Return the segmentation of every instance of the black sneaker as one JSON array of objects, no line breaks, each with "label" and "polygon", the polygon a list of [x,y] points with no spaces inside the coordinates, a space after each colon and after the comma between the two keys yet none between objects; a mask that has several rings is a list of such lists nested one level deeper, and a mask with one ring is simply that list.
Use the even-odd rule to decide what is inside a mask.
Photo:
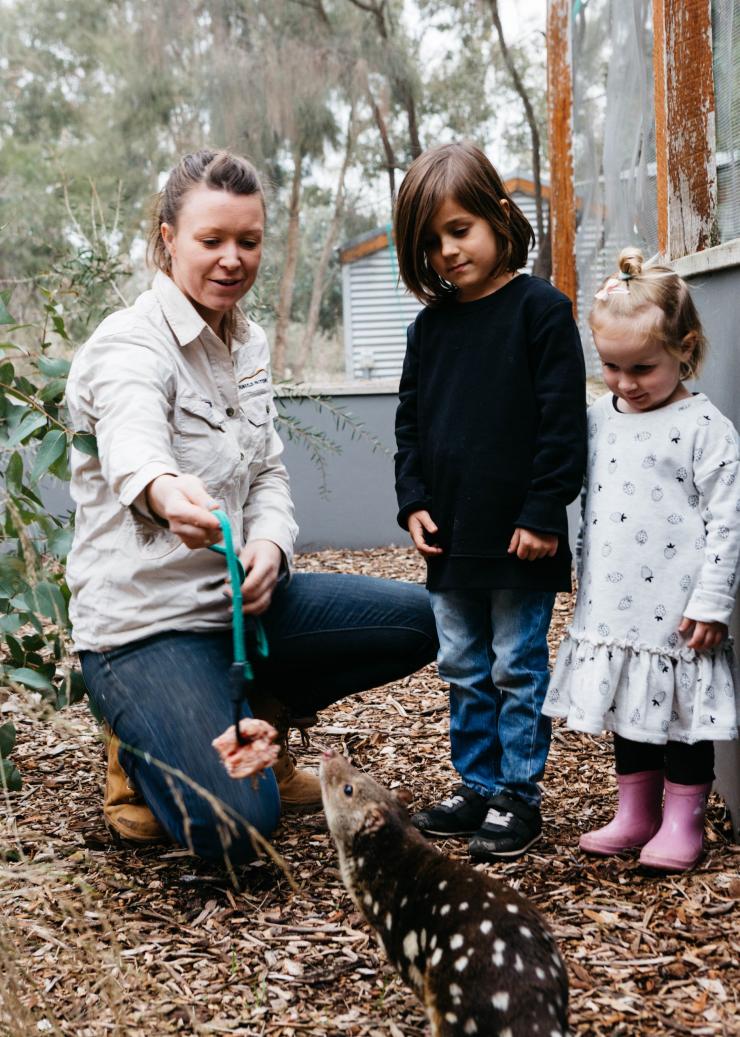
[{"label": "black sneaker", "polygon": [[439,803],[413,815],[411,820],[415,827],[425,834],[445,837],[469,835],[477,832],[486,815],[487,801],[486,797],[461,784],[455,787],[449,797]]},{"label": "black sneaker", "polygon": [[484,822],[469,843],[470,854],[473,859],[485,861],[518,858],[542,837],[542,822],[539,808],[529,804],[517,796],[504,792],[488,799]]}]

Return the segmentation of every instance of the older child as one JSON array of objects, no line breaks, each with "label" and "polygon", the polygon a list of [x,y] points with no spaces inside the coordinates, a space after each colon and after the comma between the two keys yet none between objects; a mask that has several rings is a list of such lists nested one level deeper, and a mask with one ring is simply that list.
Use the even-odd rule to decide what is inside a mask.
[{"label": "older child", "polygon": [[705,350],[704,334],[686,283],[668,267],[644,267],[639,251],[625,248],[619,258],[619,269],[598,292],[589,318],[609,391],[589,410],[589,466],[581,578],[574,621],[561,647],[545,706],[548,715],[566,717],[570,728],[588,732],[613,731],[620,804],[611,823],[580,838],[583,851],[605,856],[641,846],[640,862],[656,869],[680,871],[692,868],[701,856],[705,805],[713,776],[713,740],[735,738],[737,718],[727,626],[732,612],[740,542],[737,432],[703,393],[690,394],[683,382],[697,373]]},{"label": "older child", "polygon": [[585,463],[584,364],[570,301],[545,281],[520,272],[533,238],[531,227],[508,194],[496,170],[477,147],[466,143],[434,147],[412,163],[399,192],[394,223],[401,276],[408,287],[426,306],[409,329],[396,426],[396,485],[400,522],[428,563],[427,581],[440,640],[439,672],[450,684],[451,759],[462,781],[448,798],[414,816],[415,825],[430,836],[471,835],[470,854],[479,859],[520,856],[541,836],[540,788],[550,740],[550,723],[540,712],[548,681],[546,637],[556,590],[570,589],[571,560],[565,506],[579,494]]}]

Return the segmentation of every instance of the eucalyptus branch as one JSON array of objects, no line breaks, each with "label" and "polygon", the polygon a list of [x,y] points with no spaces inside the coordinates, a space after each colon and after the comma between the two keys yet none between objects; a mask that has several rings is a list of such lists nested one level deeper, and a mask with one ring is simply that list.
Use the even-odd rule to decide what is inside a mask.
[{"label": "eucalyptus branch", "polygon": [[71,435],[73,431],[55,418],[40,404],[34,399],[30,397],[14,386],[0,382],[0,388],[8,391],[11,395],[20,398],[34,409],[45,416],[49,422],[55,425],[67,435]]}]

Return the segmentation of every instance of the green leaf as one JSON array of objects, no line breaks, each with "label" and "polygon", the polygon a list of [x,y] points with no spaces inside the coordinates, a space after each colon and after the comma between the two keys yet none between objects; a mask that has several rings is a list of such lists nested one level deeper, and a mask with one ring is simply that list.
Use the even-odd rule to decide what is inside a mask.
[{"label": "green leaf", "polygon": [[69,337],[66,331],[65,323],[63,317],[56,313],[54,313],[51,318],[55,331],[67,341]]},{"label": "green leaf", "polygon": [[37,365],[41,372],[50,378],[67,376],[71,366],[71,362],[64,358],[59,358],[42,356],[37,360]]},{"label": "green leaf", "polygon": [[11,457],[5,472],[5,477],[6,485],[10,493],[14,495],[19,495],[22,491],[23,467],[23,461],[21,455],[15,451]]},{"label": "green leaf", "polygon": [[36,481],[57,459],[65,453],[67,440],[65,432],[58,429],[52,429],[46,433],[36,454],[32,467],[30,477],[32,481]]},{"label": "green leaf", "polygon": [[0,787],[12,792],[17,792],[21,790],[22,786],[22,778],[16,766],[11,761],[3,760],[0,763]]},{"label": "green leaf", "polygon": [[25,651],[19,642],[9,634],[6,634],[6,638],[5,638],[10,654],[11,659],[14,665],[18,667],[23,665],[25,658]]},{"label": "green leaf", "polygon": [[42,581],[32,589],[31,596],[37,612],[61,626],[65,626],[67,622],[67,610],[65,601],[58,586],[48,581]]},{"label": "green leaf", "polygon": [[0,727],[0,757],[7,758],[15,745],[16,737],[16,731],[13,723],[6,723]]},{"label": "green leaf", "polygon": [[98,457],[97,443],[96,438],[93,434],[84,432],[77,432],[73,434],[72,445],[81,452],[93,457]]},{"label": "green leaf", "polygon": [[6,633],[14,633],[21,627],[22,621],[20,617],[17,613],[13,612],[0,617],[0,631]]},{"label": "green leaf", "polygon": [[59,377],[51,380],[38,392],[37,397],[43,402],[52,402],[62,397],[65,391],[67,382],[66,377]]},{"label": "green leaf", "polygon": [[74,704],[83,700],[87,692],[83,677],[79,670],[71,670],[57,691],[57,710],[65,706]]},{"label": "green leaf", "polygon": [[11,362],[6,361],[0,365],[0,382],[9,385],[12,381],[14,377],[14,368]]},{"label": "green leaf", "polygon": [[17,343],[9,342],[0,342],[0,352],[6,352],[4,351],[14,350],[19,352],[27,356],[28,352],[24,347]]},{"label": "green leaf", "polygon": [[38,429],[47,423],[47,416],[36,411],[33,411],[23,418],[20,424],[8,438],[8,446],[14,446],[20,443]]},{"label": "green leaf", "polygon": [[26,667],[19,668],[7,671],[6,677],[14,682],[36,690],[54,690],[50,681],[43,675],[36,671]]},{"label": "green leaf", "polygon": [[74,530],[70,527],[65,528],[59,528],[49,535],[47,545],[49,550],[55,557],[61,561],[65,560],[71,547],[74,533]]},{"label": "green leaf", "polygon": [[15,325],[16,321],[11,315],[8,310],[7,305],[9,303],[11,292],[8,290],[0,292],[0,325]]}]

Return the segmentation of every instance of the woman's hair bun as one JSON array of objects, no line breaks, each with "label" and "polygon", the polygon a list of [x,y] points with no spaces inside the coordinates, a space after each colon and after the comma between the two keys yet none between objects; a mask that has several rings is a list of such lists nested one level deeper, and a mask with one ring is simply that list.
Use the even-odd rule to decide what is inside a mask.
[{"label": "woman's hair bun", "polygon": [[625,247],[620,253],[618,259],[618,266],[620,273],[627,275],[629,277],[639,276],[642,272],[644,260],[642,252],[637,247]]}]

